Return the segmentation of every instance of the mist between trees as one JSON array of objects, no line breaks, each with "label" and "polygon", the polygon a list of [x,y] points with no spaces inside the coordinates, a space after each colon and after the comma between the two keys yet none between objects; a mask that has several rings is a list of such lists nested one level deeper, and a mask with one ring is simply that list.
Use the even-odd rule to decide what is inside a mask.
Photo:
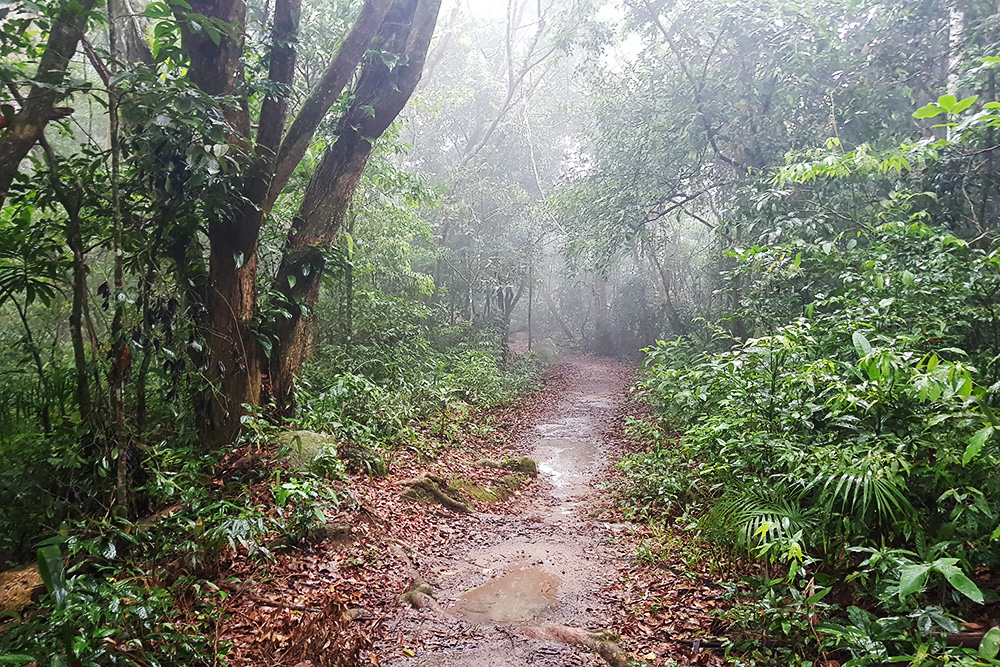
[{"label": "mist between trees", "polygon": [[[44,540],[75,553],[115,543],[109,533],[172,502],[250,535],[266,532],[247,507],[221,499],[204,484],[219,458],[284,426],[331,434],[353,448],[349,464],[383,472],[419,421],[442,422],[456,401],[485,407],[509,401],[534,380],[532,365],[570,349],[646,361],[641,391],[654,414],[634,429],[652,451],[622,464],[634,481],[626,501],[661,521],[684,517],[706,535],[767,563],[766,604],[730,621],[751,636],[783,636],[782,661],[851,658],[868,665],[895,655],[993,665],[999,641],[979,603],[995,600],[1000,513],[994,409],[1000,356],[996,79],[1000,20],[996,0],[511,0],[505,4],[424,0],[55,0],[9,3],[0,8],[0,205],[0,460],[0,556],[19,563]],[[111,664],[65,639],[58,594],[53,615],[24,631],[84,664]],[[970,651],[948,646],[974,615],[985,638]],[[201,559],[246,546],[242,537],[218,533]],[[0,630],[0,647],[16,646],[20,630]],[[180,661],[191,646],[160,644]]]}]

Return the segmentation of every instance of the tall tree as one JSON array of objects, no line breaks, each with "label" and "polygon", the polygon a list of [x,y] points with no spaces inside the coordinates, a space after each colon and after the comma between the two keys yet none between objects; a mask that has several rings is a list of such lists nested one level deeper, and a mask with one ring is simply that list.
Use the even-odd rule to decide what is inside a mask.
[{"label": "tall tree", "polygon": [[239,428],[243,404],[256,405],[261,401],[266,362],[255,327],[258,316],[258,253],[261,225],[308,148],[312,137],[359,67],[361,71],[348,106],[338,123],[338,136],[313,175],[287,245],[275,288],[285,295],[291,316],[276,326],[277,344],[271,352],[274,394],[283,405],[290,401],[293,379],[304,359],[307,319],[302,315],[315,300],[315,288],[323,269],[319,246],[330,245],[340,227],[373,143],[393,121],[416,87],[440,7],[440,0],[366,0],[350,33],[287,129],[288,91],[294,77],[300,0],[280,0],[275,4],[266,95],[253,137],[250,106],[242,66],[246,28],[246,6],[238,0],[196,0],[191,10],[229,27],[215,34],[185,22],[184,46],[191,59],[189,78],[203,91],[222,100],[231,130],[230,149],[236,153],[245,176],[229,201],[218,207],[208,226],[209,254],[205,303],[207,311],[208,370],[220,388],[211,403],[210,440],[228,442]]}]

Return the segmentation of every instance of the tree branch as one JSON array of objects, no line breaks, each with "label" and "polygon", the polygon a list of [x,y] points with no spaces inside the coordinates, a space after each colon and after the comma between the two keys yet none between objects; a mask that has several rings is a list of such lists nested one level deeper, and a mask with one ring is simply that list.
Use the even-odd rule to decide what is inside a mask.
[{"label": "tree branch", "polygon": [[270,209],[304,155],[313,136],[326,114],[341,94],[372,41],[390,7],[390,0],[366,0],[358,19],[340,47],[337,54],[310,95],[305,101],[284,137],[277,152],[274,173],[265,201],[265,209]]},{"label": "tree branch", "polygon": [[89,15],[95,4],[95,0],[79,0],[79,2],[64,2],[53,24],[32,85],[25,101],[0,138],[0,206],[4,202],[11,183],[19,172],[20,163],[43,135],[47,123],[51,120],[54,104],[66,94],[61,87],[71,58],[75,53],[86,28]]}]

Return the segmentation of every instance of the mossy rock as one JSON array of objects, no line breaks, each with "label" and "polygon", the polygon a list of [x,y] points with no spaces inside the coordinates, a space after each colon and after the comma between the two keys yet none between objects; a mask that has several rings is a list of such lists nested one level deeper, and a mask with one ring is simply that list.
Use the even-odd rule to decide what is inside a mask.
[{"label": "mossy rock", "polygon": [[329,448],[336,448],[337,440],[333,435],[304,430],[283,432],[279,436],[279,442],[289,449],[288,460],[292,466],[298,468],[305,468]]},{"label": "mossy rock", "polygon": [[450,480],[450,486],[456,489],[474,505],[481,503],[491,503],[501,499],[501,496],[492,490],[481,486],[470,480],[459,478]]},{"label": "mossy rock", "polygon": [[[414,485],[409,487],[404,491],[399,494],[401,499],[431,505],[438,504],[442,504],[440,499],[436,497],[429,491],[421,485]],[[441,492],[458,503],[470,506],[470,509],[474,509],[474,505],[471,504],[469,499],[455,487],[449,485],[448,489],[442,489]]]},{"label": "mossy rock", "polygon": [[539,473],[538,470],[538,465],[536,461],[528,457],[521,457],[519,458],[512,458],[505,461],[503,465],[504,468],[518,472],[531,477],[537,477]]},{"label": "mossy rock", "polygon": [[503,477],[499,480],[498,485],[508,491],[507,495],[511,495],[515,491],[522,487],[529,477],[525,474],[514,474]]},{"label": "mossy rock", "polygon": [[485,459],[477,461],[476,466],[510,470],[518,472],[531,477],[538,477],[538,465],[536,461],[528,457],[518,457],[516,458],[507,458],[501,462]]},{"label": "mossy rock", "polygon": [[433,504],[437,502],[433,495],[424,489],[418,486],[408,488],[400,494],[400,497],[405,500],[426,504]]}]

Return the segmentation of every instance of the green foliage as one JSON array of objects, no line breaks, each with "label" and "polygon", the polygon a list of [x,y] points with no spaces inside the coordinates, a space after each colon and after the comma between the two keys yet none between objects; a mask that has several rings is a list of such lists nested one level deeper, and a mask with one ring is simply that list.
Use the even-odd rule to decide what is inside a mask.
[{"label": "green foliage", "polygon": [[[1000,515],[1000,489],[992,472],[1000,462],[994,442],[998,347],[993,303],[998,279],[996,252],[990,244],[970,243],[931,222],[931,211],[941,204],[934,193],[906,190],[940,159],[927,144],[878,154],[866,145],[845,153],[835,141],[751,186],[733,229],[756,243],[732,249],[726,288],[739,290],[739,311],[732,314],[751,334],[742,341],[706,322],[706,335],[659,342],[647,350],[641,392],[654,409],[656,424],[684,427],[680,441],[655,443],[650,453],[624,461],[625,470],[640,463],[650,468],[630,477],[630,503],[645,507],[659,480],[669,480],[663,496],[686,507],[665,506],[675,515],[688,511],[704,535],[789,574],[755,582],[761,600],[739,603],[725,616],[736,630],[785,638],[788,648],[757,651],[757,659],[776,660],[779,653],[819,656],[825,648],[849,649],[858,665],[891,657],[945,655],[949,650],[934,633],[955,632],[962,609],[986,601],[973,573],[1000,567],[994,544]],[[847,613],[818,600],[844,582],[851,582]],[[941,106],[962,112],[973,104],[944,98]],[[972,654],[951,651],[955,657],[976,664]]]}]

